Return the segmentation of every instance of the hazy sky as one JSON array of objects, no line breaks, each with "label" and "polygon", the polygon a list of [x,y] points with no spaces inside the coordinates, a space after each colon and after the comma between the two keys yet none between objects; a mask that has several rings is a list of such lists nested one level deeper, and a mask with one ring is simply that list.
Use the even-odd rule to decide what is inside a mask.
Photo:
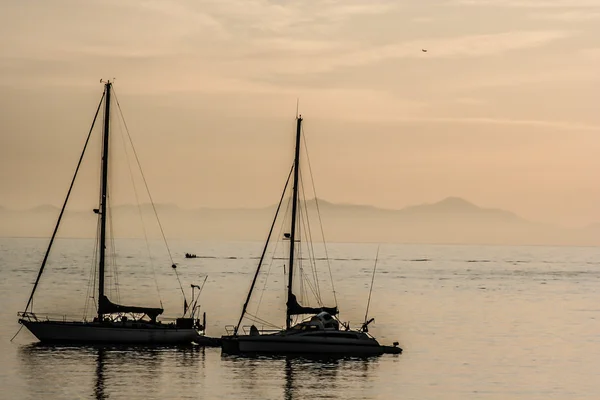
[{"label": "hazy sky", "polygon": [[156,201],[188,206],[261,206],[276,203],[291,161],[296,99],[300,100],[318,195],[333,202],[360,203],[393,208],[459,195],[482,206],[507,208],[529,219],[573,225],[600,221],[600,0],[479,0],[363,1],[341,0],[273,1],[257,0],[83,1],[0,1],[0,205],[17,208],[61,203],[102,90],[100,78],[117,78],[115,87]]}]

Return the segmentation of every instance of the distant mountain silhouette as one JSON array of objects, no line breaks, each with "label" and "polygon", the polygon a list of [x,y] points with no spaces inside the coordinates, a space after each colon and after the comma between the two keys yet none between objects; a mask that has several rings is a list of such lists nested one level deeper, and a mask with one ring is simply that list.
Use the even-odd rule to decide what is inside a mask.
[{"label": "distant mountain silhouette", "polygon": [[406,207],[399,211],[407,213],[432,214],[474,214],[492,216],[511,219],[519,219],[518,216],[511,212],[499,209],[489,208],[482,208],[459,197],[448,197],[440,201],[432,204],[425,204]]},{"label": "distant mountain silhouette", "polygon": [[[317,202],[322,219],[325,236],[328,241],[363,242],[513,244],[590,245],[600,245],[600,223],[579,229],[569,229],[528,221],[509,211],[492,208],[484,208],[458,197],[449,197],[435,203],[415,205],[396,210],[364,205],[332,203],[321,199],[307,201],[306,207],[314,234],[319,233],[317,213]],[[173,204],[157,204],[156,208],[167,236],[172,239],[261,240],[265,238],[275,211],[275,205],[259,208],[209,208],[183,209]],[[3,222],[0,226],[0,236],[19,236],[48,237],[51,233],[60,209],[49,205],[42,205],[29,210],[19,211],[1,208]],[[112,208],[114,229],[118,237],[143,237],[144,233],[152,237],[158,237],[158,230],[151,204],[139,205],[120,205]],[[89,211],[66,211],[61,236],[78,237],[92,237],[96,230],[96,217],[90,207]],[[147,231],[141,229],[140,214]]]}]

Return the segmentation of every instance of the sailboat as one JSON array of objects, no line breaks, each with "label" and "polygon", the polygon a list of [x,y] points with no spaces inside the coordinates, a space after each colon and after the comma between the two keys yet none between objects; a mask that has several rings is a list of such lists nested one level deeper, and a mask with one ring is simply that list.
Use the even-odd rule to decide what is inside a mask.
[{"label": "sailboat", "polygon": [[[299,212],[300,158],[302,127],[302,115],[296,117],[295,153],[293,165],[280,200],[272,225],[245,302],[237,325],[226,327],[228,335],[222,337],[222,352],[233,354],[246,353],[332,355],[377,355],[385,353],[401,353],[402,350],[396,341],[393,346],[383,346],[372,336],[368,332],[368,326],[374,319],[365,320],[360,329],[350,329],[349,323],[344,323],[338,319],[339,312],[337,305],[333,307],[311,307],[301,305],[295,293],[294,278],[299,249],[300,239],[298,217]],[[292,207],[289,232],[284,234],[284,241],[289,242],[289,253],[287,279],[287,299],[286,303],[285,328],[274,330],[260,330],[252,324],[246,334],[246,327],[241,327],[242,322],[248,311],[248,306],[259,275],[260,271],[287,188],[291,174],[293,173],[293,183],[291,199]],[[294,318],[306,317],[297,324],[293,324]],[[244,334],[240,333],[240,328],[244,329]]]},{"label": "sailboat", "polygon": [[[83,343],[137,344],[210,343],[210,339],[204,336],[205,316],[202,324],[196,316],[199,309],[197,302],[200,290],[194,296],[194,289],[201,288],[197,285],[192,285],[192,303],[190,307],[180,284],[184,299],[184,315],[171,323],[164,323],[157,318],[165,311],[162,307],[149,307],[134,305],[122,305],[111,301],[105,292],[105,280],[107,261],[107,228],[109,164],[109,144],[112,83],[108,80],[104,85],[104,90],[74,175],[31,293],[24,311],[18,313],[18,322],[27,328],[40,342],[73,344]],[[89,322],[85,317],[81,320],[53,319],[36,314],[33,310],[33,298],[47,262],[78,173],[97,118],[104,103],[104,120],[102,142],[100,192],[100,207],[93,210],[99,219],[97,261],[97,295],[95,299],[97,315]],[[173,270],[176,265],[172,263]]]}]

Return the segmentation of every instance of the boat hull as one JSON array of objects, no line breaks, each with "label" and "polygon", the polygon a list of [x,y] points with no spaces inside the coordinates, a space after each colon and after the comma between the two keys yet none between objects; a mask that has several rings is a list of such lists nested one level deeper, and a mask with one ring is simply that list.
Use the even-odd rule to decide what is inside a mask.
[{"label": "boat hull", "polygon": [[377,341],[373,340],[372,341],[337,338],[320,338],[298,337],[282,335],[242,335],[238,336],[226,336],[222,337],[222,351],[229,354],[250,354],[254,353],[275,354],[300,354],[323,355],[333,356],[338,355],[378,355],[386,353],[385,347],[380,345]]},{"label": "boat hull", "polygon": [[167,325],[146,326],[137,327],[114,324],[106,324],[82,322],[42,321],[37,321],[19,320],[40,342],[47,343],[126,344],[167,344],[202,343],[211,338],[206,338],[193,328],[178,328]]}]

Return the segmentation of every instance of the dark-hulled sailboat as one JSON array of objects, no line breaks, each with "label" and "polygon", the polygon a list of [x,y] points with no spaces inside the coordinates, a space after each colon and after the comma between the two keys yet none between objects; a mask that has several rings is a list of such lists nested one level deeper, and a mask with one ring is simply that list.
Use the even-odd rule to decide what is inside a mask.
[{"label": "dark-hulled sailboat", "polygon": [[[332,356],[339,355],[377,355],[385,353],[401,353],[402,349],[395,342],[393,346],[382,346],[368,332],[368,324],[374,320],[365,321],[359,330],[350,329],[350,325],[338,320],[338,307],[325,307],[319,299],[319,307],[301,306],[294,291],[298,290],[294,285],[294,275],[298,273],[296,263],[300,262],[300,228],[302,224],[297,222],[300,211],[299,187],[301,183],[300,170],[300,152],[303,119],[300,115],[296,120],[295,154],[293,165],[280,200],[270,231],[240,317],[237,325],[228,327],[228,335],[222,337],[222,348],[225,353],[303,354]],[[291,215],[289,233],[284,233],[284,241],[289,241],[289,253],[287,277],[287,295],[285,320],[286,326],[282,329],[261,331],[254,325],[250,326],[247,334],[240,334],[241,324],[247,313],[249,303],[259,275],[272,234],[292,173],[293,173],[293,183],[291,199]],[[306,317],[295,325],[294,318]],[[255,317],[255,321],[267,322]],[[315,201],[318,210],[317,198],[315,193]]]},{"label": "dark-hulled sailboat", "polygon": [[[107,219],[109,164],[109,143],[112,82],[104,82],[104,91],[68,192],[24,312],[18,313],[20,323],[42,342],[51,343],[70,343],[151,344],[196,343],[205,344],[211,340],[204,337],[204,327],[196,317],[197,303],[193,290],[198,285],[192,285],[192,304],[189,308],[184,292],[184,314],[173,323],[163,323],[157,318],[164,312],[163,308],[122,305],[110,301],[105,291],[105,276],[107,237]],[[97,296],[96,300],[97,314],[92,321],[83,320],[51,319],[37,315],[33,310],[33,299],[45,267],[85,153],[96,119],[104,102],[104,121],[102,142],[100,196],[100,207],[93,210],[99,217],[97,280]],[[173,262],[172,267],[177,268]]]}]

